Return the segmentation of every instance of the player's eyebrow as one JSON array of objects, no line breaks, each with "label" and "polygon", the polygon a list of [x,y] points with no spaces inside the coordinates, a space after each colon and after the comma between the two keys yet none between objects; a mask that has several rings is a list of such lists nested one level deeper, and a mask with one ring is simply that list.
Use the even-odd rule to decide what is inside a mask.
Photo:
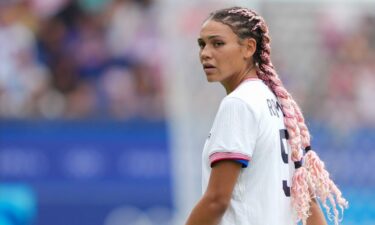
[{"label": "player's eyebrow", "polygon": [[[220,37],[218,38],[220,38],[223,36],[217,35],[209,35],[207,38],[208,40],[216,38]],[[199,41],[197,42],[202,41],[203,41],[203,38],[198,38],[197,40]]]},{"label": "player's eyebrow", "polygon": [[222,37],[219,35],[211,35],[207,37],[209,38],[207,39],[214,39],[212,38]]}]

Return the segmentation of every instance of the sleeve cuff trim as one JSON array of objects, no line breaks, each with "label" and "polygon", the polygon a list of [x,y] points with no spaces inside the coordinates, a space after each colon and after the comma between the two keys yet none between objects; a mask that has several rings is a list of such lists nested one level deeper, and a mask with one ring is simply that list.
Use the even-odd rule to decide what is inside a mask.
[{"label": "sleeve cuff trim", "polygon": [[209,157],[210,164],[212,164],[218,161],[230,159],[233,160],[241,160],[250,161],[251,159],[252,158],[246,155],[241,153],[225,152],[218,152],[211,154]]}]

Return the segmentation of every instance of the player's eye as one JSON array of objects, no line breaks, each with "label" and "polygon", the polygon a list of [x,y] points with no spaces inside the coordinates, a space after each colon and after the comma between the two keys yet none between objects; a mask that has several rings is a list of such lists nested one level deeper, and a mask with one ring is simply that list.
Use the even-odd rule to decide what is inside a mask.
[{"label": "player's eye", "polygon": [[206,45],[204,41],[200,40],[198,40],[198,44],[201,50],[202,49],[206,46],[204,45]]},{"label": "player's eye", "polygon": [[215,48],[223,46],[225,43],[221,41],[216,41],[212,43],[214,44],[213,45]]}]

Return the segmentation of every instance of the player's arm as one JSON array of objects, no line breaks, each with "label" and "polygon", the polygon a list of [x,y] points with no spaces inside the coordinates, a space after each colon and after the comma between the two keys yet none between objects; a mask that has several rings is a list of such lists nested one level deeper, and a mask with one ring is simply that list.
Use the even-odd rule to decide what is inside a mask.
[{"label": "player's arm", "polygon": [[231,196],[242,166],[237,162],[229,160],[224,160],[218,162],[214,164],[212,168],[208,185],[207,190],[192,211],[185,225],[217,225],[225,212],[230,202]]},{"label": "player's arm", "polygon": [[307,225],[327,225],[327,223],[326,221],[323,213],[318,202],[317,202],[315,198],[313,198],[311,202],[310,210],[311,214],[308,218],[307,221]]}]

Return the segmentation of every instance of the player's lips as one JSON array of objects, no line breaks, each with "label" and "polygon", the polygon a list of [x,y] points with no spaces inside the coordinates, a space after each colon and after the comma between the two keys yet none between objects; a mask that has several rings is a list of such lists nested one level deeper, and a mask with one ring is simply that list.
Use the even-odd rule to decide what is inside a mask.
[{"label": "player's lips", "polygon": [[206,74],[213,73],[216,69],[216,67],[209,63],[203,63],[203,68]]}]

